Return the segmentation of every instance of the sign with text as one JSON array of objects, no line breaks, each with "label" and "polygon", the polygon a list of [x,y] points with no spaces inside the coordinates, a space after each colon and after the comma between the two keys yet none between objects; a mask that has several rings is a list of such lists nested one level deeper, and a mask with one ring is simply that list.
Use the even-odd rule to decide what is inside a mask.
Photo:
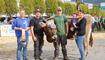
[{"label": "sign with text", "polygon": [[0,36],[15,36],[15,32],[12,28],[12,25],[0,25]]}]

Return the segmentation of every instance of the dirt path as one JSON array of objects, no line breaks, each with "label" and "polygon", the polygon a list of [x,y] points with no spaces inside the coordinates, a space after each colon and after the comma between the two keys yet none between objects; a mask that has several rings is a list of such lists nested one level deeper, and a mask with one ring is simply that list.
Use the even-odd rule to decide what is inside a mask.
[{"label": "dirt path", "polygon": [[[93,34],[94,38],[94,45],[91,49],[91,47],[89,47],[89,54],[86,60],[105,60],[105,33],[95,33]],[[0,60],[16,60],[16,37],[0,37]],[[67,51],[68,51],[68,55],[70,59],[71,60],[79,60],[80,54],[79,56],[79,52],[76,45],[74,40],[72,41],[73,40],[68,40]],[[53,60],[53,50],[54,52],[53,44],[51,43],[49,43],[45,41],[43,49],[43,56],[44,60]],[[30,38],[30,39],[28,47],[28,59],[30,60],[34,60],[33,55],[33,43],[31,37]],[[62,53],[60,50],[60,53],[59,60],[63,60],[62,57]]]}]

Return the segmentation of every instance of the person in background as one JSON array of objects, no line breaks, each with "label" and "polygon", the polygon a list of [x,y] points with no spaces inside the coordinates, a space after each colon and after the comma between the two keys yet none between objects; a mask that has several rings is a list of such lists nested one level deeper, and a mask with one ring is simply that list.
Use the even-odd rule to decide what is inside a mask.
[{"label": "person in background", "polygon": [[72,17],[73,15],[73,17],[71,21],[71,25],[72,24],[74,28],[77,28],[76,24],[78,19],[77,20],[77,16],[76,13],[73,13]]},{"label": "person in background", "polygon": [[98,17],[99,21],[98,23],[99,27],[99,31],[102,31],[102,17]]},{"label": "person in background", "polygon": [[45,28],[41,27],[40,22],[45,22],[43,18],[41,16],[40,9],[37,9],[35,13],[36,16],[32,18],[30,22],[31,30],[32,37],[34,44],[34,59],[37,60],[42,60],[43,59],[42,56],[41,57],[43,50],[42,52],[42,48],[44,44],[44,39],[43,41],[44,32],[43,34],[44,30],[44,29]]},{"label": "person in background", "polygon": [[103,19],[103,27],[105,31],[105,16]]},{"label": "person in background", "polygon": [[92,26],[93,30],[92,31],[94,32],[95,25],[97,29],[98,32],[99,30],[99,23],[98,25],[99,20],[97,16],[95,14],[94,17],[95,20],[93,24],[93,28]]},{"label": "person in background", "polygon": [[14,23],[12,22],[16,19],[15,18],[11,18],[11,20],[7,23],[12,24]]},{"label": "person in background", "polygon": [[[20,13],[20,17],[15,19],[12,25],[12,29],[16,30],[15,31],[15,32],[17,39],[17,60],[21,60],[21,57],[22,53],[21,55],[22,48],[23,50],[23,60],[27,60],[27,48],[29,37],[30,21],[26,18],[24,17],[25,15],[25,11],[24,10],[20,10],[19,15]],[[25,42],[22,41],[22,35],[23,31],[25,35]]]},{"label": "person in background", "polygon": [[8,24],[8,17],[5,17],[4,24]]},{"label": "person in background", "polygon": [[59,48],[60,44],[61,44],[63,56],[64,58],[64,60],[68,60],[69,59],[67,55],[66,44],[67,46],[67,38],[66,38],[68,31],[68,22],[66,21],[68,21],[66,17],[63,15],[62,14],[62,8],[60,7],[58,7],[57,12],[57,16],[54,17],[54,22],[56,26],[57,30],[57,38],[58,39],[54,40],[53,44],[54,44],[55,51],[54,52],[54,60],[58,60],[59,52]]},{"label": "person in background", "polygon": [[94,15],[95,16],[93,13],[92,17],[93,21],[92,26],[92,32],[94,32],[94,27],[95,19]]}]

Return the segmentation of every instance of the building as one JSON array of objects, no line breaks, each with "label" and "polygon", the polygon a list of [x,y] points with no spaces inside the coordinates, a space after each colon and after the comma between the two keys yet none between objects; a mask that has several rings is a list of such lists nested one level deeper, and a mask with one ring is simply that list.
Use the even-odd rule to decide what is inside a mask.
[{"label": "building", "polygon": [[92,9],[93,8],[93,4],[91,3],[84,3],[89,7],[87,8]]},{"label": "building", "polygon": [[101,3],[100,4],[99,10],[100,9],[101,10],[105,10],[105,2]]}]

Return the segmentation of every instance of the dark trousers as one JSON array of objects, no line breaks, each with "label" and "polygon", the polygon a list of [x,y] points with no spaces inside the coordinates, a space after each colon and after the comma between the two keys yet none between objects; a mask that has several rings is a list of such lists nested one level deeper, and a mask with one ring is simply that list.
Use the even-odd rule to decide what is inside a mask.
[{"label": "dark trousers", "polygon": [[61,44],[63,56],[65,56],[63,57],[67,56],[67,49],[66,51],[67,40],[66,35],[62,35],[62,36],[57,35],[57,39],[56,40],[55,39],[53,43],[54,45],[55,51],[54,52],[54,56],[57,57],[59,56],[59,48],[60,44]]},{"label": "dark trousers", "polygon": [[99,27],[98,22],[94,22],[92,25],[92,32],[94,32],[94,29],[96,25],[97,31],[99,31]]},{"label": "dark trousers", "polygon": [[39,59],[42,53],[42,48],[44,44],[43,35],[44,34],[35,34],[35,35],[37,39],[37,41],[34,41],[34,58],[36,58],[37,59],[38,57]]}]

